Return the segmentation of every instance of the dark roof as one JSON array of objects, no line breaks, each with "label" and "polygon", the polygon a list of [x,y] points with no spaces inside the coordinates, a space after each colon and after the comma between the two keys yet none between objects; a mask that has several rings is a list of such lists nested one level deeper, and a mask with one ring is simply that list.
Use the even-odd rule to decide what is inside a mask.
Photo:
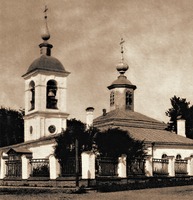
[{"label": "dark roof", "polygon": [[132,137],[137,140],[143,141],[147,143],[154,143],[164,145],[185,145],[192,146],[193,149],[193,140],[176,134],[166,130],[167,125],[164,123],[144,115],[137,112],[129,111],[131,110],[120,109],[116,109],[107,113],[103,117],[103,115],[95,119],[93,125],[98,128],[104,130],[102,129],[113,128],[119,128],[125,130],[127,130],[131,137]]},{"label": "dark roof", "polygon": [[118,76],[118,77],[109,87],[108,85],[108,89],[110,89],[118,87],[123,87],[136,89],[136,86],[131,83],[127,78],[127,77],[121,74],[122,75]]},{"label": "dark roof", "polygon": [[17,148],[10,148],[7,152],[8,155],[10,151],[13,151],[17,153],[24,154],[29,154],[33,153],[26,148],[19,147],[21,148],[15,147]]},{"label": "dark roof", "polygon": [[94,120],[94,126],[101,128],[103,128],[108,127],[113,125],[115,126],[138,127],[142,127],[147,128],[160,129],[162,130],[166,128],[167,126],[166,124],[154,119],[144,115],[137,112],[134,112],[130,110],[120,109],[117,109],[113,110],[95,119]]},{"label": "dark roof", "polygon": [[176,133],[164,130],[150,129],[141,128],[127,127],[120,127],[124,130],[127,130],[129,133],[134,139],[143,141],[147,143],[163,144],[172,145],[191,145],[193,149],[193,140],[182,136],[177,135]]},{"label": "dark roof", "polygon": [[51,56],[43,55],[33,61],[29,68],[28,68],[27,72],[24,76],[36,70],[53,71],[55,72],[66,73],[66,71],[61,62],[57,59]]}]

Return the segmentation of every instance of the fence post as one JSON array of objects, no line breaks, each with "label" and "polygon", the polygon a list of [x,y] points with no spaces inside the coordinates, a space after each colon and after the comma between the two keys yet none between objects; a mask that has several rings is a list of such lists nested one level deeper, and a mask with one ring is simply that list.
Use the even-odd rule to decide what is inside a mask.
[{"label": "fence post", "polygon": [[88,152],[84,152],[81,154],[82,164],[82,179],[95,179],[95,154],[92,152],[86,151]]},{"label": "fence post", "polygon": [[118,172],[118,177],[125,178],[127,177],[127,161],[126,160],[127,156],[124,154],[122,154],[121,157],[118,158],[118,170],[117,174]]},{"label": "fence post", "polygon": [[29,158],[26,157],[26,155],[22,155],[21,159],[22,161],[22,179],[28,179],[30,175],[31,170],[30,161],[29,163]]},{"label": "fence post", "polygon": [[6,174],[6,164],[5,163],[7,159],[8,161],[8,155],[4,153],[3,153],[1,157],[1,166],[0,175],[0,179],[1,179],[5,178]]},{"label": "fence post", "polygon": [[191,156],[184,159],[187,160],[187,173],[189,176],[193,176],[193,156]]},{"label": "fence post", "polygon": [[58,161],[55,157],[54,155],[50,155],[49,158],[49,165],[50,179],[55,179],[59,177],[60,173],[60,165]]},{"label": "fence post", "polygon": [[173,156],[167,156],[168,162],[168,175],[171,176],[175,176],[175,157]]},{"label": "fence post", "polygon": [[145,175],[149,177],[149,176],[153,176],[153,157],[150,155],[149,155],[145,157]]}]

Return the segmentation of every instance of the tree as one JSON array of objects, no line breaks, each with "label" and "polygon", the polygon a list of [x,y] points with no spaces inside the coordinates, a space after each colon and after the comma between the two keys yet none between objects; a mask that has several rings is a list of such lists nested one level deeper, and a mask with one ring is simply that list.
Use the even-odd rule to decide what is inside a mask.
[{"label": "tree", "polygon": [[167,130],[171,131],[175,131],[177,134],[177,119],[180,118],[185,119],[186,121],[186,136],[193,139],[193,106],[190,106],[190,102],[187,102],[185,98],[181,98],[175,96],[170,99],[172,107],[166,111],[166,114],[169,118],[170,116],[170,121],[168,122],[168,126]]},{"label": "tree", "polygon": [[129,131],[125,131],[118,128],[113,128],[111,129],[110,129],[100,132],[97,133],[94,139],[98,148],[99,153],[103,156],[115,157],[116,158],[122,155],[122,154],[126,154],[127,155],[127,159],[128,161],[132,161],[136,159],[137,158],[144,158],[145,154],[146,156],[144,142],[133,139],[128,132]]},{"label": "tree", "polygon": [[69,157],[74,157],[75,155],[75,142],[77,138],[78,140],[79,144],[78,147],[79,156],[83,151],[87,151],[92,149],[93,139],[93,135],[95,134],[96,130],[95,128],[91,128],[87,130],[86,129],[86,125],[80,121],[75,119],[70,119],[72,120],[67,120],[67,126],[66,130],[63,130],[61,134],[56,137],[55,155],[61,164],[66,162],[67,161]]},{"label": "tree", "polygon": [[0,147],[11,145],[23,142],[24,140],[24,122],[23,118],[24,114],[24,110],[18,110],[20,111],[14,110],[9,108],[9,109],[1,107],[0,110],[0,139],[1,137],[0,143]]}]

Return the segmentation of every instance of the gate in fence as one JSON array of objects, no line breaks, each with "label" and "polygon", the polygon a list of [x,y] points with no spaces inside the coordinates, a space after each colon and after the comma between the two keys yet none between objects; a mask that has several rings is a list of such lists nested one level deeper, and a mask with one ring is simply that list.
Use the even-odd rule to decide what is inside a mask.
[{"label": "gate in fence", "polygon": [[13,178],[21,178],[22,174],[22,165],[21,160],[9,160],[5,162],[6,166],[6,177]]},{"label": "gate in fence", "polygon": [[21,178],[22,176],[22,163],[21,159],[22,153],[20,152],[15,151],[17,150],[11,149],[7,152],[8,156],[8,160],[6,162],[5,160],[6,170],[6,177],[11,178]]},{"label": "gate in fence", "polygon": [[[75,157],[69,157],[66,161],[66,162],[60,165],[61,167],[61,176],[64,177],[75,176],[76,174],[76,161]],[[81,175],[81,169],[82,171],[81,162],[81,158],[79,158],[79,164],[78,162],[79,168],[79,175]]]}]

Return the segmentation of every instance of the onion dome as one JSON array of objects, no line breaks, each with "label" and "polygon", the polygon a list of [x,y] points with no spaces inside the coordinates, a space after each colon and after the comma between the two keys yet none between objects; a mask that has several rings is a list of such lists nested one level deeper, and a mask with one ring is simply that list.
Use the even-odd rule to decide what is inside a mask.
[{"label": "onion dome", "polygon": [[44,13],[45,11],[45,18],[44,16],[45,21],[45,25],[43,31],[41,35],[41,37],[43,40],[43,42],[39,45],[40,49],[40,52],[41,56],[33,61],[31,65],[29,67],[27,71],[23,76],[23,77],[30,73],[31,73],[37,70],[42,71],[49,71],[63,73],[69,74],[70,73],[66,71],[61,62],[57,59],[51,56],[51,50],[53,46],[53,45],[48,43],[48,41],[50,37],[50,35],[47,24],[47,17],[46,13],[48,9],[46,6]]},{"label": "onion dome", "polygon": [[128,63],[126,63],[122,61],[118,63],[116,67],[117,71],[121,74],[124,74],[129,68],[130,67],[126,64]]},{"label": "onion dome", "polygon": [[131,88],[135,90],[136,88],[136,86],[131,83],[124,74],[125,74],[125,73],[129,68],[128,64],[124,61],[123,53],[124,53],[123,49],[123,45],[124,41],[122,37],[121,39],[121,43],[120,41],[121,49],[121,60],[116,66],[116,68],[120,75],[118,77],[109,87],[108,85],[108,89],[124,87],[125,88]]}]

